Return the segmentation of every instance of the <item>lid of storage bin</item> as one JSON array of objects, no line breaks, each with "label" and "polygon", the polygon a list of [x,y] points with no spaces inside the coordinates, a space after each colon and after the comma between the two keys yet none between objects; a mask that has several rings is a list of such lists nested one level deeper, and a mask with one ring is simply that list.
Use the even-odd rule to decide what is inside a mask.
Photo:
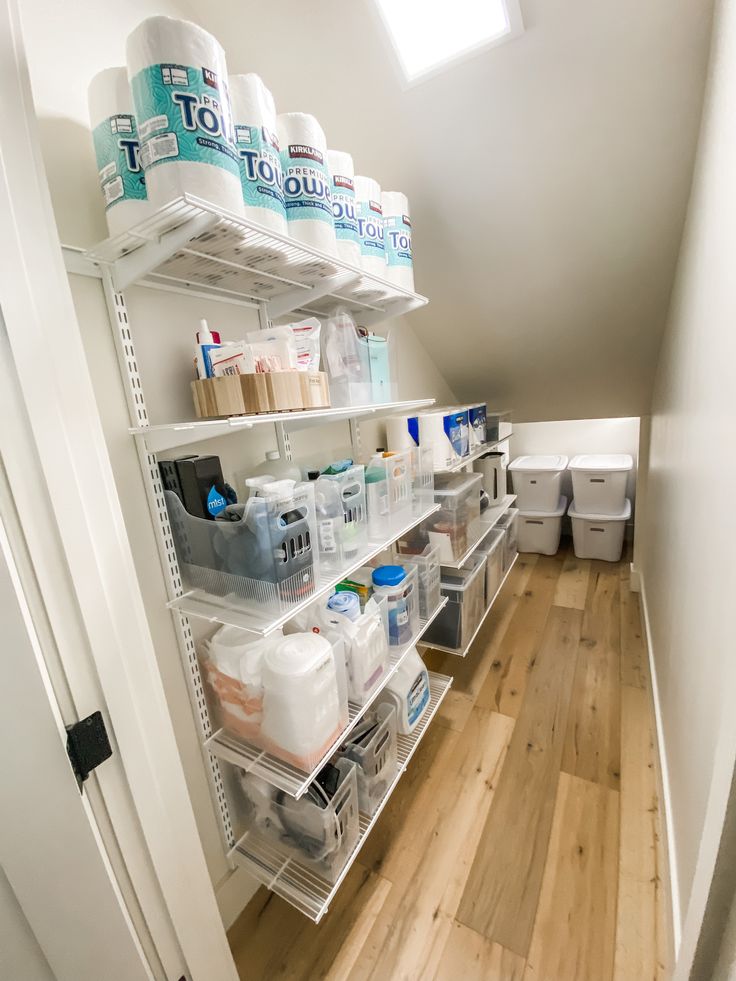
[{"label": "lid of storage bin", "polygon": [[551,455],[525,455],[517,458],[509,465],[509,469],[513,471],[552,472],[560,472],[566,470],[568,463],[568,457],[563,455]]},{"label": "lid of storage bin", "polygon": [[381,586],[395,586],[402,582],[406,577],[406,572],[403,566],[397,565],[384,565],[373,570],[372,577],[374,585]]},{"label": "lid of storage bin", "polygon": [[456,495],[464,492],[468,492],[474,485],[479,485],[482,480],[482,475],[478,473],[436,473],[434,483],[434,495]]},{"label": "lid of storage bin", "polygon": [[560,517],[564,515],[567,508],[567,496],[561,495],[558,502],[558,507],[553,511],[525,510],[519,509],[519,518],[529,517],[538,518]]},{"label": "lid of storage bin", "polygon": [[472,562],[472,567],[464,567],[459,569],[447,568],[442,567],[440,585],[441,591],[448,590],[453,590],[464,592],[480,572],[485,569],[487,558],[485,554],[481,556],[474,553],[469,561]]},{"label": "lid of storage bin", "polygon": [[580,512],[575,509],[575,501],[573,500],[568,511],[568,515],[572,518],[578,518],[590,521],[602,522],[609,521],[624,521],[629,519],[631,515],[631,501],[627,497],[623,510],[617,514],[608,514],[586,513]]},{"label": "lid of storage bin", "polygon": [[484,555],[490,555],[496,549],[503,539],[505,534],[505,530],[500,528],[494,528],[483,540],[473,554],[481,553]]},{"label": "lid of storage bin", "polygon": [[569,470],[574,471],[597,471],[616,472],[629,471],[633,469],[633,457],[628,454],[584,454],[573,457],[569,464]]}]

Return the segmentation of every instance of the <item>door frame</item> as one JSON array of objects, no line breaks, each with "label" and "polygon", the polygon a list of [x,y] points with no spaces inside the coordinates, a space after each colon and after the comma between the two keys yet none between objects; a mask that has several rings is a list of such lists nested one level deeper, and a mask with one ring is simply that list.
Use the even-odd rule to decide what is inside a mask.
[{"label": "door frame", "polygon": [[175,965],[178,947],[190,981],[233,981],[237,978],[197,830],[104,439],[69,286],[45,174],[16,1],[6,0],[0,6],[0,233],[0,302],[14,373],[28,428],[7,414],[0,435],[8,481],[18,507],[18,515],[77,717],[101,708],[109,720],[115,755],[92,779],[98,784],[130,878],[163,962]]}]

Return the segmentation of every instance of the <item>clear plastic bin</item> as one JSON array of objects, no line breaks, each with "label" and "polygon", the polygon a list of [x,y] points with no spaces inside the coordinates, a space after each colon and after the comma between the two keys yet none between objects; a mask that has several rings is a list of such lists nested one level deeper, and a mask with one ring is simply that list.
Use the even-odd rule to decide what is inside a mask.
[{"label": "clear plastic bin", "polygon": [[426,545],[420,553],[413,553],[410,543],[400,540],[397,544],[397,562],[405,567],[410,565],[416,567],[420,619],[425,622],[436,609],[441,600],[440,585],[440,575],[439,546]]},{"label": "clear plastic bin", "polygon": [[414,510],[419,513],[430,507],[434,501],[434,463],[432,446],[419,446],[412,450],[413,468],[413,478],[412,485]]},{"label": "clear plastic bin", "polygon": [[227,508],[223,515],[229,514],[241,520],[210,520],[191,516],[173,491],[164,492],[183,584],[186,589],[203,591],[218,597],[231,595],[241,601],[240,605],[260,615],[266,612],[282,612],[314,592],[317,575],[317,544],[313,487],[305,483],[297,483],[290,494],[279,497],[252,497],[245,503]]},{"label": "clear plastic bin", "polygon": [[476,553],[466,567],[456,570],[442,570],[441,593],[449,599],[447,604],[425,632],[422,640],[430,646],[434,644],[458,651],[464,651],[481,622],[486,610],[485,595],[485,580],[486,558]]},{"label": "clear plastic bin", "polygon": [[364,467],[358,464],[339,474],[323,475],[313,482],[314,490],[317,530],[320,558],[326,568],[339,570],[354,560],[367,541],[368,522]]},{"label": "clear plastic bin", "polygon": [[506,439],[512,435],[512,414],[510,410],[495,410],[487,409],[486,416],[486,438],[489,443],[496,442]]},{"label": "clear plastic bin", "polygon": [[475,554],[486,557],[486,605],[490,604],[497,592],[504,575],[504,543],[506,535],[505,530],[493,530],[485,539]]},{"label": "clear plastic bin", "polygon": [[371,458],[365,469],[365,478],[368,518],[368,535],[370,539],[377,540],[385,539],[393,525],[411,514],[413,502],[413,451],[408,450],[385,456],[377,454]]},{"label": "clear plastic bin", "polygon": [[382,703],[373,711],[366,713],[363,722],[354,728],[349,740],[338,752],[338,757],[354,761],[357,767],[357,775],[359,806],[362,813],[372,816],[378,808],[397,772],[397,729],[395,708],[387,703]]},{"label": "clear plastic bin", "polygon": [[242,772],[240,781],[245,797],[249,829],[246,838],[253,835],[275,843],[319,875],[333,882],[337,879],[357,843],[359,831],[359,808],[356,763],[347,759],[338,759],[334,765],[339,775],[337,790],[329,799],[315,779],[305,795],[298,800],[274,788],[261,778]]},{"label": "clear plastic bin", "polygon": [[468,473],[459,474],[437,474],[435,478],[434,501],[440,504],[440,510],[431,516],[423,525],[426,530],[430,544],[439,546],[441,562],[454,562],[462,557],[480,534],[480,491],[482,478],[480,474]]},{"label": "clear plastic bin", "polygon": [[504,559],[503,566],[504,574],[508,571],[515,558],[518,553],[518,518],[519,510],[515,508],[509,508],[501,517],[498,521],[496,527],[500,530],[504,531]]},{"label": "clear plastic bin", "polygon": [[[229,626],[221,629],[214,637],[199,644],[197,651],[211,717],[215,724],[231,734],[305,771],[313,769],[338,738],[348,722],[348,685],[344,642],[339,636],[325,635],[331,646],[333,668],[319,663],[311,674],[288,679],[278,692],[273,686],[274,674],[264,670],[264,660],[268,652],[285,639],[279,634],[254,640],[253,635]],[[289,719],[288,748],[274,735],[283,728],[279,721]],[[293,707],[295,686],[300,692]]]}]

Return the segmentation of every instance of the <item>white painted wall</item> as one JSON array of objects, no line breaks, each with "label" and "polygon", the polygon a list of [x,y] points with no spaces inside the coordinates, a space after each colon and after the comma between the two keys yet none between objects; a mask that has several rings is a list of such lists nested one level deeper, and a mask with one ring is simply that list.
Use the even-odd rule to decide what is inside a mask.
[{"label": "white painted wall", "polygon": [[54,981],[53,974],[26,918],[15,894],[2,868],[0,868],[0,976],[9,979],[22,979],[22,981]]},{"label": "white painted wall", "polygon": [[732,608],[736,594],[736,564],[734,560],[736,461],[733,450],[736,427],[736,286],[732,261],[736,251],[736,118],[732,109],[736,98],[736,1],[723,0],[715,34],[709,85],[692,194],[666,333],[659,361],[652,407],[645,513],[640,512],[636,556],[641,568],[655,672],[669,820],[673,884],[680,901],[676,914],[683,928],[681,961],[677,978],[685,978],[711,879],[733,771],[736,748],[736,714],[733,710],[736,673]]},{"label": "white painted wall", "polygon": [[[634,505],[636,494],[636,466],[639,442],[639,418],[590,419],[520,423],[514,423],[514,434],[511,446],[513,458],[528,454],[563,454],[571,460],[576,454],[589,453],[626,453],[631,455],[634,461],[634,467],[627,480],[627,495]],[[572,498],[572,485],[571,472],[566,472],[562,481],[562,492],[571,502]]]}]

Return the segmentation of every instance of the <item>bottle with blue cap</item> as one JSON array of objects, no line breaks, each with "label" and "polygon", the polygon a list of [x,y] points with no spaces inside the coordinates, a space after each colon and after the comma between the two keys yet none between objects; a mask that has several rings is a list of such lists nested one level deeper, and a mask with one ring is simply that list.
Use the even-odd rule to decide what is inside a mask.
[{"label": "bottle with blue cap", "polygon": [[412,619],[410,612],[413,601],[414,582],[410,580],[404,567],[397,565],[385,565],[375,569],[372,574],[374,593],[385,597],[388,611],[389,646],[399,646],[408,642],[412,635]]}]

